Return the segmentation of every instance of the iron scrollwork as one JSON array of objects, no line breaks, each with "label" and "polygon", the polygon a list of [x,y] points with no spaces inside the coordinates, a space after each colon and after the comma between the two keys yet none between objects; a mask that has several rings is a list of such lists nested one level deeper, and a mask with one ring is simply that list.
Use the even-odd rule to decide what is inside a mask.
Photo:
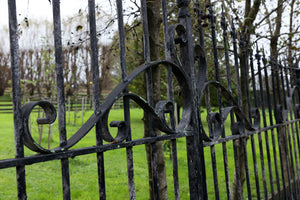
[{"label": "iron scrollwork", "polygon": [[[188,131],[187,129],[190,123],[192,110],[191,96],[191,88],[187,76],[181,67],[169,61],[163,61],[156,61],[142,65],[137,68],[128,76],[126,80],[117,85],[100,106],[100,111],[92,115],[73,136],[70,137],[64,145],[50,149],[45,149],[36,142],[31,135],[29,124],[29,117],[34,107],[39,106],[45,111],[46,118],[37,120],[37,124],[50,124],[54,122],[56,118],[56,111],[53,105],[49,102],[43,101],[33,103],[33,102],[27,104],[23,106],[24,140],[24,144],[33,151],[41,153],[52,153],[65,151],[79,142],[95,125],[99,120],[102,125],[102,132],[103,134],[102,139],[108,142],[123,142],[127,137],[127,126],[125,122],[121,121],[116,122],[116,121],[110,123],[110,127],[118,127],[118,132],[115,138],[110,134],[108,127],[108,116],[112,106],[116,100],[122,97],[128,97],[139,105],[144,111],[152,114],[155,120],[155,128],[168,134],[176,134],[176,133]],[[137,95],[129,93],[123,94],[124,90],[133,80],[137,76],[148,69],[158,65],[161,66],[171,66],[172,71],[178,82],[181,88],[183,103],[182,117],[176,129],[171,129],[168,125],[164,116],[170,109],[173,109],[173,102],[169,101],[162,101],[157,104],[155,108],[151,107],[146,100]]]},{"label": "iron scrollwork", "polygon": [[[223,97],[230,102],[232,102],[232,106],[225,107],[222,112],[222,116],[218,113],[211,113],[210,116],[211,117],[210,121],[212,122],[213,128],[213,134],[212,139],[216,139],[220,137],[221,135],[221,131],[224,125],[226,120],[230,114],[230,113],[234,113],[235,114],[237,118],[237,122],[233,123],[231,127],[231,130],[234,135],[243,134],[245,129],[249,131],[254,131],[260,128],[260,113],[258,108],[251,108],[250,113],[251,119],[253,119],[253,123],[250,122],[238,105],[231,93],[222,85],[218,82],[214,81],[209,81],[204,84],[204,85],[200,93],[200,99],[202,99],[205,94],[205,92],[204,92],[207,88],[211,86],[215,88],[216,89],[220,89],[221,91],[222,97]],[[203,131],[204,137],[206,138],[208,137],[204,130]]]}]

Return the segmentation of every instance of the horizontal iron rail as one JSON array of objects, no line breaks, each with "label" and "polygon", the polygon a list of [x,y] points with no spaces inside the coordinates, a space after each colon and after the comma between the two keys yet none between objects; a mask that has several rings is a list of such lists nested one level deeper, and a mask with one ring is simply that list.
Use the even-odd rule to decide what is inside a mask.
[{"label": "horizontal iron rail", "polygon": [[100,146],[94,146],[88,147],[69,150],[68,151],[50,154],[40,154],[29,156],[27,156],[23,158],[19,158],[0,160],[0,169],[8,168],[13,167],[25,165],[29,165],[33,164],[38,163],[66,158],[72,158],[78,156],[95,153],[103,152],[111,150],[118,149],[151,143],[157,142],[158,141],[169,140],[186,137],[194,135],[193,134],[193,132],[184,132],[182,133],[175,134],[169,135],[165,135],[154,137],[150,137],[117,143],[111,144],[107,144]]},{"label": "horizontal iron rail", "polygon": [[258,129],[254,131],[248,131],[244,134],[235,135],[227,136],[224,138],[219,138],[215,140],[207,142],[203,142],[203,146],[206,147],[222,143],[246,137],[260,133],[265,132],[271,130],[273,130],[279,127],[282,127],[287,125],[292,124],[299,122],[300,122],[300,119],[296,119],[294,120],[286,121],[286,122],[279,124],[272,125]]},{"label": "horizontal iron rail", "polygon": [[[151,137],[134,140],[125,142],[111,144],[107,144],[100,146],[95,146],[75,149],[69,150],[65,152],[62,152],[50,154],[40,154],[29,156],[22,158],[5,159],[0,161],[0,169],[8,168],[23,165],[29,165],[37,163],[49,161],[56,160],[64,158],[73,157],[94,153],[101,152],[129,147],[131,147],[148,143],[153,143],[158,141],[169,140],[185,137],[192,136],[194,132],[186,132],[170,135],[164,135],[155,137]],[[295,120],[287,121],[287,122],[266,127],[254,131],[250,131],[245,134],[228,136],[225,138],[220,138],[211,142],[204,142],[204,147],[218,144],[232,140],[234,140],[249,136],[254,135],[260,132],[264,132],[270,130],[275,129],[279,127],[298,122],[300,122],[300,118]]]}]

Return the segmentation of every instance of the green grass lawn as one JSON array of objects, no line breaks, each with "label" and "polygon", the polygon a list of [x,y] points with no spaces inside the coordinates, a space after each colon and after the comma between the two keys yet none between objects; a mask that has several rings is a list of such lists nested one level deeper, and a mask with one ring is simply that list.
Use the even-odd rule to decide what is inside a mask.
[{"label": "green grass lawn", "polygon": [[[60,168],[60,160],[34,164],[26,167],[27,194],[29,199],[62,199],[61,173]],[[97,167],[96,154],[90,154],[69,159],[70,167],[71,195],[72,199],[98,199]],[[116,150],[104,152],[105,168],[105,175],[107,199],[128,199],[126,152],[125,148]],[[204,149],[205,157],[207,183],[209,199],[214,199],[214,188],[211,151],[215,151],[218,176],[218,180],[221,199],[226,199],[226,190],[222,144],[217,144],[213,148],[207,147]],[[136,199],[148,200],[148,180],[146,155],[144,145],[133,147],[134,173],[135,179]],[[14,158],[13,114],[0,114],[0,159]],[[179,172],[180,192],[181,199],[189,199],[188,171],[187,167],[185,138],[177,139]],[[16,185],[15,168],[0,170],[0,199],[17,199]],[[132,109],[131,113],[132,139],[143,138],[143,124],[142,119],[143,111],[140,109]],[[169,199],[174,199],[174,195],[172,169],[172,162],[169,158],[169,152],[165,152],[165,161],[167,169],[167,175]],[[251,141],[250,138],[247,143],[247,151],[251,183],[252,197],[256,196],[254,177],[254,170]],[[230,177],[230,183],[232,184],[234,173],[234,165],[233,142],[227,142],[228,165]],[[255,152],[258,169],[261,195],[263,196],[262,174],[257,133],[253,138],[255,142]],[[86,147],[95,145],[95,133],[92,129],[74,148]],[[267,157],[265,143],[265,133],[262,133],[263,153],[265,164],[268,191],[270,192],[269,172],[267,169]],[[110,120],[123,120],[123,110],[112,110],[109,117]],[[53,127],[53,139],[50,144],[52,148],[58,146],[59,142],[56,123]],[[71,118],[71,124],[67,125],[68,138],[82,125],[72,125],[74,119]],[[42,146],[47,147],[48,143],[47,136],[48,128],[44,126],[43,131]],[[38,128],[33,126],[31,130],[36,141],[38,141]],[[231,134],[229,120],[227,120],[225,127],[226,135]],[[25,146],[25,156],[35,154],[29,150]],[[84,115],[85,121],[93,113],[87,111]],[[274,159],[273,155],[274,149],[271,147],[271,160],[274,164]],[[110,128],[112,133],[116,135],[116,128]],[[271,133],[269,130],[268,137],[271,145]],[[274,165],[273,163],[273,177],[275,181]],[[204,121],[204,126],[207,132],[207,125]],[[32,124],[36,116],[32,116]],[[246,194],[246,189],[244,186],[244,197]],[[204,120],[206,113],[202,113]],[[277,152],[278,160],[279,156]]]},{"label": "green grass lawn", "polygon": [[[49,199],[49,195],[53,199],[62,199],[61,173],[60,170],[60,160],[26,166],[26,178],[28,199]],[[98,192],[96,154],[91,154],[68,159],[70,163],[71,199],[98,199]],[[128,199],[126,149],[117,149],[119,150],[109,151],[104,153],[105,165],[105,172],[107,199]],[[145,149],[144,145],[133,147],[133,152],[135,183],[136,195],[137,199],[148,199],[147,163]],[[14,139],[12,114],[2,114],[0,117],[0,148],[0,160],[14,157]],[[15,168],[0,170],[0,199],[17,199],[16,187]],[[185,139],[178,139],[178,161],[180,166],[179,175],[181,184],[180,189],[181,195],[183,199],[187,199],[189,194],[187,164],[186,160]],[[143,138],[143,125],[142,118],[143,112],[139,109],[134,109],[131,111],[132,131],[132,139]],[[174,199],[172,181],[172,162],[169,158],[169,153],[166,151],[166,164],[168,177],[169,193],[170,199]],[[76,145],[72,148],[88,147],[87,146],[95,145],[95,134],[93,130]],[[57,132],[57,125],[53,125],[53,140],[51,143],[51,149],[59,144]],[[123,115],[123,110],[113,110],[110,115],[110,119],[121,120]],[[80,126],[68,125],[68,136],[75,132]],[[42,145],[47,148],[47,128],[44,128],[45,135],[42,140]],[[32,132],[37,142],[38,140],[37,128],[32,127]],[[29,150],[25,146],[25,155],[33,155],[34,153]],[[85,113],[86,120],[91,114],[91,112]],[[116,133],[115,127],[110,131]]]}]

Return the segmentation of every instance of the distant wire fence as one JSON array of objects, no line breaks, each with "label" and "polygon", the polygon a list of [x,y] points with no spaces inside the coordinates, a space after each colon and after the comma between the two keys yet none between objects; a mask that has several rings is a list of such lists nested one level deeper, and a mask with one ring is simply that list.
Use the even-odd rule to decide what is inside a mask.
[{"label": "distant wire fence", "polygon": [[[67,98],[66,105],[67,112],[66,115],[68,124],[72,124],[76,125],[81,121],[81,125],[82,124],[84,123],[84,114],[85,112],[93,110],[93,104],[92,99],[85,95],[80,95],[76,96],[70,96]],[[0,114],[12,114],[13,112],[13,107],[12,100],[8,99],[4,100],[0,100]],[[49,101],[50,102],[57,106],[57,104],[56,99],[52,98],[47,99],[43,98],[35,97],[26,97],[22,98],[23,105],[24,105],[29,102],[35,102],[43,100]],[[118,99],[114,104],[111,109],[122,109],[123,107],[123,103],[122,99]],[[104,94],[100,96],[101,101],[105,99],[107,95]],[[35,112],[39,112],[37,108]]]},{"label": "distant wire fence", "polygon": [[0,100],[0,114],[13,113],[12,101],[10,100]]},{"label": "distant wire fence", "polygon": [[[66,106],[66,122],[70,125],[76,126],[79,125],[83,125],[86,119],[84,118],[86,112],[93,111],[93,103],[92,99],[85,95],[80,95],[76,96],[71,96],[67,97]],[[40,146],[44,140],[45,142],[45,147],[47,144],[50,149],[50,144],[53,139],[53,129],[56,130],[58,124],[50,124],[47,126],[39,126],[35,123],[37,119],[45,117],[45,113],[41,107],[36,107],[33,111],[30,118],[30,129],[34,134]],[[0,114],[13,114],[13,109],[12,100],[8,99],[0,100]],[[26,97],[22,97],[22,106],[29,102],[48,101],[52,103],[57,110],[57,102],[55,98]],[[123,109],[123,103],[122,99],[118,99],[112,107],[112,109]],[[105,99],[107,95],[105,94],[100,96],[101,102]]]}]

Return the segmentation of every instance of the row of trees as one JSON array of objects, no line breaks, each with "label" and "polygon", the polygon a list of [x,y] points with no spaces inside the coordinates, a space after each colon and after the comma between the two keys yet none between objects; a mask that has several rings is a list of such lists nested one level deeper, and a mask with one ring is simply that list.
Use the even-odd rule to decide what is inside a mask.
[{"label": "row of trees", "polygon": [[4,94],[5,90],[9,85],[9,83],[11,71],[9,67],[9,63],[10,59],[9,55],[2,52],[0,52],[0,96],[2,96]]},{"label": "row of trees", "polygon": [[[50,21],[43,21],[39,22],[25,18],[27,23],[23,22],[19,24],[20,54],[20,60],[22,92],[25,96],[49,97],[56,97],[56,83],[54,51],[52,28]],[[63,49],[64,73],[66,95],[70,96],[85,92],[89,97],[91,93],[92,76],[90,60],[90,54],[91,50],[89,44],[87,27],[84,27],[82,22],[87,16],[80,13],[74,17],[66,19],[63,23],[63,41],[64,45]],[[100,90],[110,90],[114,84],[113,80],[116,78],[117,72],[115,68],[117,61],[115,60],[109,43],[103,43],[98,39],[98,45],[100,73],[100,78],[99,82]],[[3,95],[6,88],[10,87],[10,59],[9,52],[3,48],[0,51],[0,82],[0,95]],[[5,33],[0,37],[5,37]]]},{"label": "row of trees", "polygon": [[[269,50],[272,58],[277,58],[283,54],[291,61],[298,56],[299,46],[296,45],[299,43],[299,1],[295,0],[278,0],[276,4],[270,1],[263,1],[259,0],[253,1],[248,0],[244,2],[229,0],[222,0],[222,2],[213,2],[217,14],[220,14],[221,6],[223,6],[229,22],[234,17],[239,29],[247,35],[246,39],[249,41],[251,36],[253,41],[262,41],[270,46]],[[47,78],[48,74],[41,75],[39,71],[50,71],[53,75],[53,58],[52,31],[50,23],[46,21],[40,22],[27,19],[20,23],[20,40],[21,46],[20,61],[22,68],[22,78],[27,86],[29,94],[33,94],[35,85],[44,87],[48,92],[47,96],[50,96],[53,91],[43,79]],[[79,85],[84,85],[85,88],[89,88],[90,75],[89,64],[89,55],[88,28],[85,22],[87,15],[83,10],[78,10],[78,14],[68,19],[63,22],[64,51],[64,55],[66,75],[66,87],[68,95],[72,95]],[[141,23],[138,18],[126,24],[127,54],[127,67],[131,70],[143,62],[143,58]],[[118,73],[115,67],[118,61],[114,58],[118,52],[116,51],[118,40],[115,35],[112,43],[105,44],[101,39],[98,43],[101,71],[103,70],[103,79],[111,74],[106,72],[107,67],[114,75]],[[8,85],[9,70],[8,54],[6,50],[1,49],[1,82],[0,91],[3,91]],[[99,37],[109,30],[116,18],[113,15],[99,31]],[[169,10],[174,11],[169,13],[169,21],[176,22],[176,3],[168,2]],[[153,27],[158,26],[159,36],[162,40],[161,15],[159,19]],[[208,63],[213,64],[212,53],[207,50]],[[205,6],[209,1],[200,2],[201,9],[207,12]],[[137,16],[139,11],[138,4],[134,3],[138,7],[130,14]],[[43,89],[40,87],[36,87],[36,94],[40,95]],[[141,87],[132,86],[131,90],[141,91]],[[220,26],[217,22],[217,32],[221,35]],[[205,29],[206,35],[210,36],[209,29]],[[209,37],[206,37],[207,44],[211,43]],[[103,21],[103,16],[99,16],[98,21]],[[163,50],[160,50],[160,57],[163,57]],[[220,41],[218,41],[219,46],[223,45],[220,37]],[[100,81],[102,87],[106,81]],[[219,59],[222,63],[222,54]],[[106,67],[101,66],[106,63]],[[163,45],[155,44],[160,47]],[[192,4],[191,8],[196,6]],[[160,1],[156,4],[160,5]]]}]

